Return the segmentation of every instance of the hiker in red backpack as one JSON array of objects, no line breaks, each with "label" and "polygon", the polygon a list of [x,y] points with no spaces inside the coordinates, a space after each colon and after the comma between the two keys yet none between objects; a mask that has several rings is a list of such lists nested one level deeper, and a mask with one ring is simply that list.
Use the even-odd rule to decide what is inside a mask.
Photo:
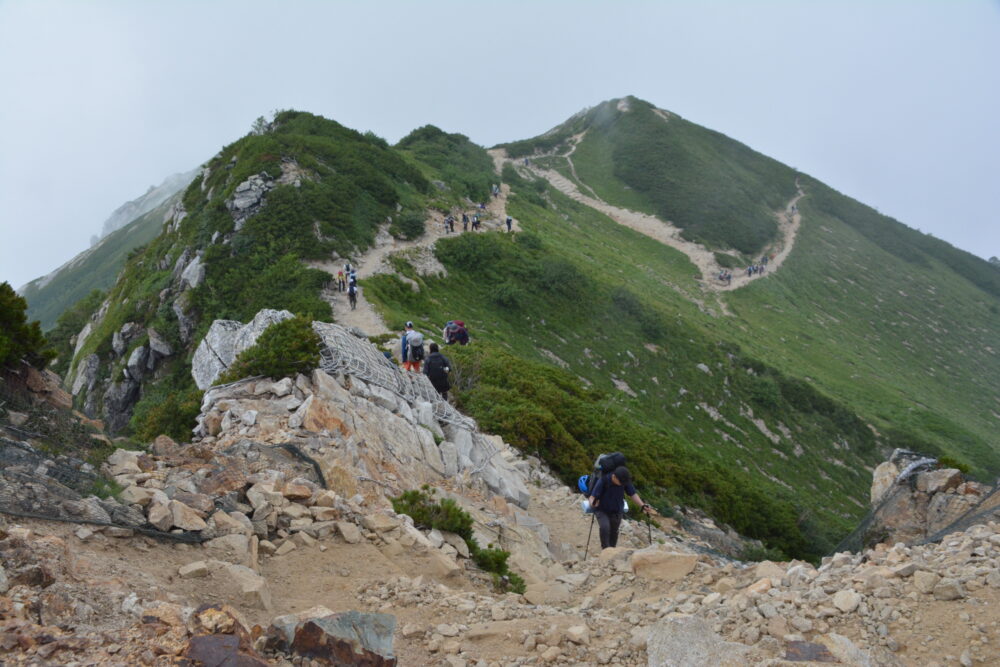
[{"label": "hiker in red backpack", "polygon": [[445,344],[449,345],[457,343],[461,345],[465,345],[469,343],[469,335],[463,321],[449,321],[446,325],[443,331],[443,339]]}]

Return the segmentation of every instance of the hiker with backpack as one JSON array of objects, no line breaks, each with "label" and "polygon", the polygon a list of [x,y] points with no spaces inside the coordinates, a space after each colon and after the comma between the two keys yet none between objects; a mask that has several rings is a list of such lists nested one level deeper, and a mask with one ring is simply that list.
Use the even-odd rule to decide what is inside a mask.
[{"label": "hiker with backpack", "polygon": [[444,355],[440,353],[438,344],[433,342],[429,344],[429,353],[424,364],[424,373],[444,400],[447,400],[447,394],[450,388],[448,377],[450,370],[450,362]]},{"label": "hiker with backpack", "polygon": [[349,302],[351,310],[355,310],[357,305],[357,301],[358,287],[356,282],[352,282],[348,289],[348,294]]},{"label": "hiker with backpack", "polygon": [[469,335],[463,321],[449,321],[445,326],[442,333],[444,344],[449,345],[457,343],[463,345],[469,344]]},{"label": "hiker with backpack", "polygon": [[[601,549],[616,547],[622,518],[625,511],[625,496],[628,495],[647,515],[656,512],[649,504],[643,502],[631,482],[631,475],[624,463],[624,456],[619,453],[598,458],[598,467],[604,471],[589,490],[589,502],[599,527]],[[608,473],[608,465],[601,465],[601,460],[606,457],[620,457],[620,463]],[[611,464],[619,462],[612,459]]]},{"label": "hiker with backpack", "polygon": [[416,372],[420,372],[421,368],[421,363],[424,358],[423,335],[419,332],[414,330],[412,321],[406,323],[406,328],[403,333],[401,339],[401,355],[404,369]]},{"label": "hiker with backpack", "polygon": [[508,233],[512,232],[512,224],[513,220],[511,216],[508,215],[506,218],[506,224]]}]

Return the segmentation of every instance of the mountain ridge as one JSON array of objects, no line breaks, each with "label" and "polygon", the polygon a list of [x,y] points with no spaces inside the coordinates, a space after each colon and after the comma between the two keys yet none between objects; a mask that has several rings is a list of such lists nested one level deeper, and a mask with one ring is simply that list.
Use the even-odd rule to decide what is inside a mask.
[{"label": "mountain ridge", "polygon": [[[60,338],[61,359],[74,358],[67,379],[87,414],[111,416],[118,430],[166,399],[195,404],[198,396],[186,372],[193,347],[215,319],[247,320],[263,307],[288,308],[321,320],[335,318],[344,296],[329,289],[329,268],[363,256],[381,238],[411,239],[492,197],[487,186],[501,181],[506,213],[516,219],[518,233],[441,234],[427,247],[444,272],[418,270],[413,257],[385,252],[388,270],[362,277],[363,293],[390,332],[409,320],[433,337],[446,320],[462,315],[474,333],[475,348],[451,352],[463,378],[456,391],[458,404],[505,439],[545,459],[568,482],[602,447],[621,444],[651,484],[651,498],[692,503],[773,546],[813,557],[837,541],[864,509],[868,471],[892,448],[903,445],[960,458],[982,477],[1000,470],[988,409],[997,391],[985,370],[996,366],[995,354],[975,342],[998,328],[990,267],[903,232],[806,176],[632,97],[624,110],[616,99],[574,117],[561,134],[549,132],[545,152],[570,139],[579,123],[594,121],[568,164],[559,155],[527,154],[529,166],[508,162],[497,172],[487,152],[460,135],[424,128],[396,146],[304,112],[280,113],[264,135],[249,135],[223,149],[188,189],[159,237],[129,259],[118,281],[83,329]],[[649,182],[637,190],[616,176],[623,147],[641,144],[647,130],[675,157],[694,150],[696,168],[671,186],[695,207],[677,219],[713,218],[700,227],[688,224],[718,263],[760,260],[736,247],[770,229],[775,235],[798,179],[806,196],[797,202],[802,224],[786,262],[729,292],[705,287],[711,279],[683,254],[560,192],[535,170],[552,170],[624,211],[634,204],[653,209]],[[901,347],[894,322],[879,314],[884,302],[903,309],[893,274],[882,274],[883,264],[926,292],[941,275],[934,303],[905,302],[911,341]],[[751,223],[728,244],[726,223],[754,183],[764,180],[766,193],[754,204]],[[962,313],[955,358],[943,359],[934,348],[952,333],[937,313]],[[922,384],[916,360],[931,362],[948,392]],[[710,183],[728,183],[717,206],[701,203],[706,173]],[[663,179],[676,175],[676,160],[652,156]],[[621,427],[592,420],[593,409],[616,415]],[[850,369],[860,362],[873,369],[863,382]],[[504,227],[492,210],[488,227]],[[622,172],[636,184],[634,163]],[[678,136],[662,134],[664,126],[680,128]]]}]

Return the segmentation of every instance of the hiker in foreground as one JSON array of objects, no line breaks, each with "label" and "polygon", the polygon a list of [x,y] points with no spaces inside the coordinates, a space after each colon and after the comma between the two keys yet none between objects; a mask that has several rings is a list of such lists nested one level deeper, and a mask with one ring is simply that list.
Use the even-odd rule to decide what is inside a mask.
[{"label": "hiker in foreground", "polygon": [[433,342],[429,344],[429,354],[424,363],[424,373],[443,399],[447,400],[447,393],[451,387],[447,376],[450,371],[450,362],[444,355],[440,353],[438,344]]},{"label": "hiker in foreground", "polygon": [[616,547],[622,518],[624,511],[624,498],[626,494],[647,514],[656,513],[654,509],[640,498],[631,482],[631,474],[625,466],[618,466],[610,476],[606,475],[601,477],[596,483],[591,493],[589,500],[599,527],[601,545],[602,549]]}]

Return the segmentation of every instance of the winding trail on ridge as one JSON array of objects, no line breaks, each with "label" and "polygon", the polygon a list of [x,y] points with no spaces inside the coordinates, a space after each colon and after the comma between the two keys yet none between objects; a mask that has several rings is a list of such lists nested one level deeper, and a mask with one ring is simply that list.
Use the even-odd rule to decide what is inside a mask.
[{"label": "winding trail on ridge", "polygon": [[[350,309],[347,293],[338,291],[335,286],[337,272],[348,262],[357,270],[359,280],[383,273],[395,273],[389,260],[391,255],[408,251],[423,251],[421,260],[426,274],[446,271],[433,256],[433,248],[438,239],[466,233],[475,233],[471,229],[467,232],[461,232],[461,216],[463,211],[472,215],[476,209],[471,205],[466,208],[455,208],[450,212],[458,219],[455,233],[445,232],[444,225],[445,215],[436,210],[428,210],[424,225],[424,234],[417,239],[407,241],[396,239],[388,233],[388,223],[380,227],[374,244],[363,253],[352,258],[306,262],[310,266],[324,271],[331,275],[331,287],[323,290],[322,298],[330,304],[333,311],[334,322],[348,328],[356,327],[369,336],[391,333],[381,316],[365,296],[365,287],[359,286],[356,309]],[[500,184],[500,196],[491,198],[486,203],[486,210],[477,233],[505,230],[505,221],[507,213],[507,200],[510,190],[508,185]],[[512,231],[520,231],[521,227],[517,219],[513,219]]]},{"label": "winding trail on ridge", "polygon": [[570,170],[577,182],[573,181],[557,171],[540,167],[531,162],[527,165],[508,158],[504,149],[494,149],[489,151],[499,171],[504,163],[508,162],[537,176],[543,178],[559,191],[574,200],[598,211],[620,224],[678,250],[686,255],[699,270],[699,280],[703,289],[714,292],[731,291],[747,285],[754,279],[763,278],[779,268],[792,250],[802,220],[796,203],[805,195],[796,179],[797,193],[786,205],[783,211],[776,213],[779,230],[778,237],[758,254],[771,256],[764,275],[748,276],[743,269],[732,270],[733,276],[731,284],[723,284],[717,277],[723,269],[716,259],[713,251],[698,243],[689,241],[681,237],[681,228],[651,215],[619,207],[602,200],[587,186],[593,195],[584,194],[577,184],[582,182],[576,174],[571,156],[585,132],[571,138],[572,147],[564,154],[551,154],[566,159]]}]

